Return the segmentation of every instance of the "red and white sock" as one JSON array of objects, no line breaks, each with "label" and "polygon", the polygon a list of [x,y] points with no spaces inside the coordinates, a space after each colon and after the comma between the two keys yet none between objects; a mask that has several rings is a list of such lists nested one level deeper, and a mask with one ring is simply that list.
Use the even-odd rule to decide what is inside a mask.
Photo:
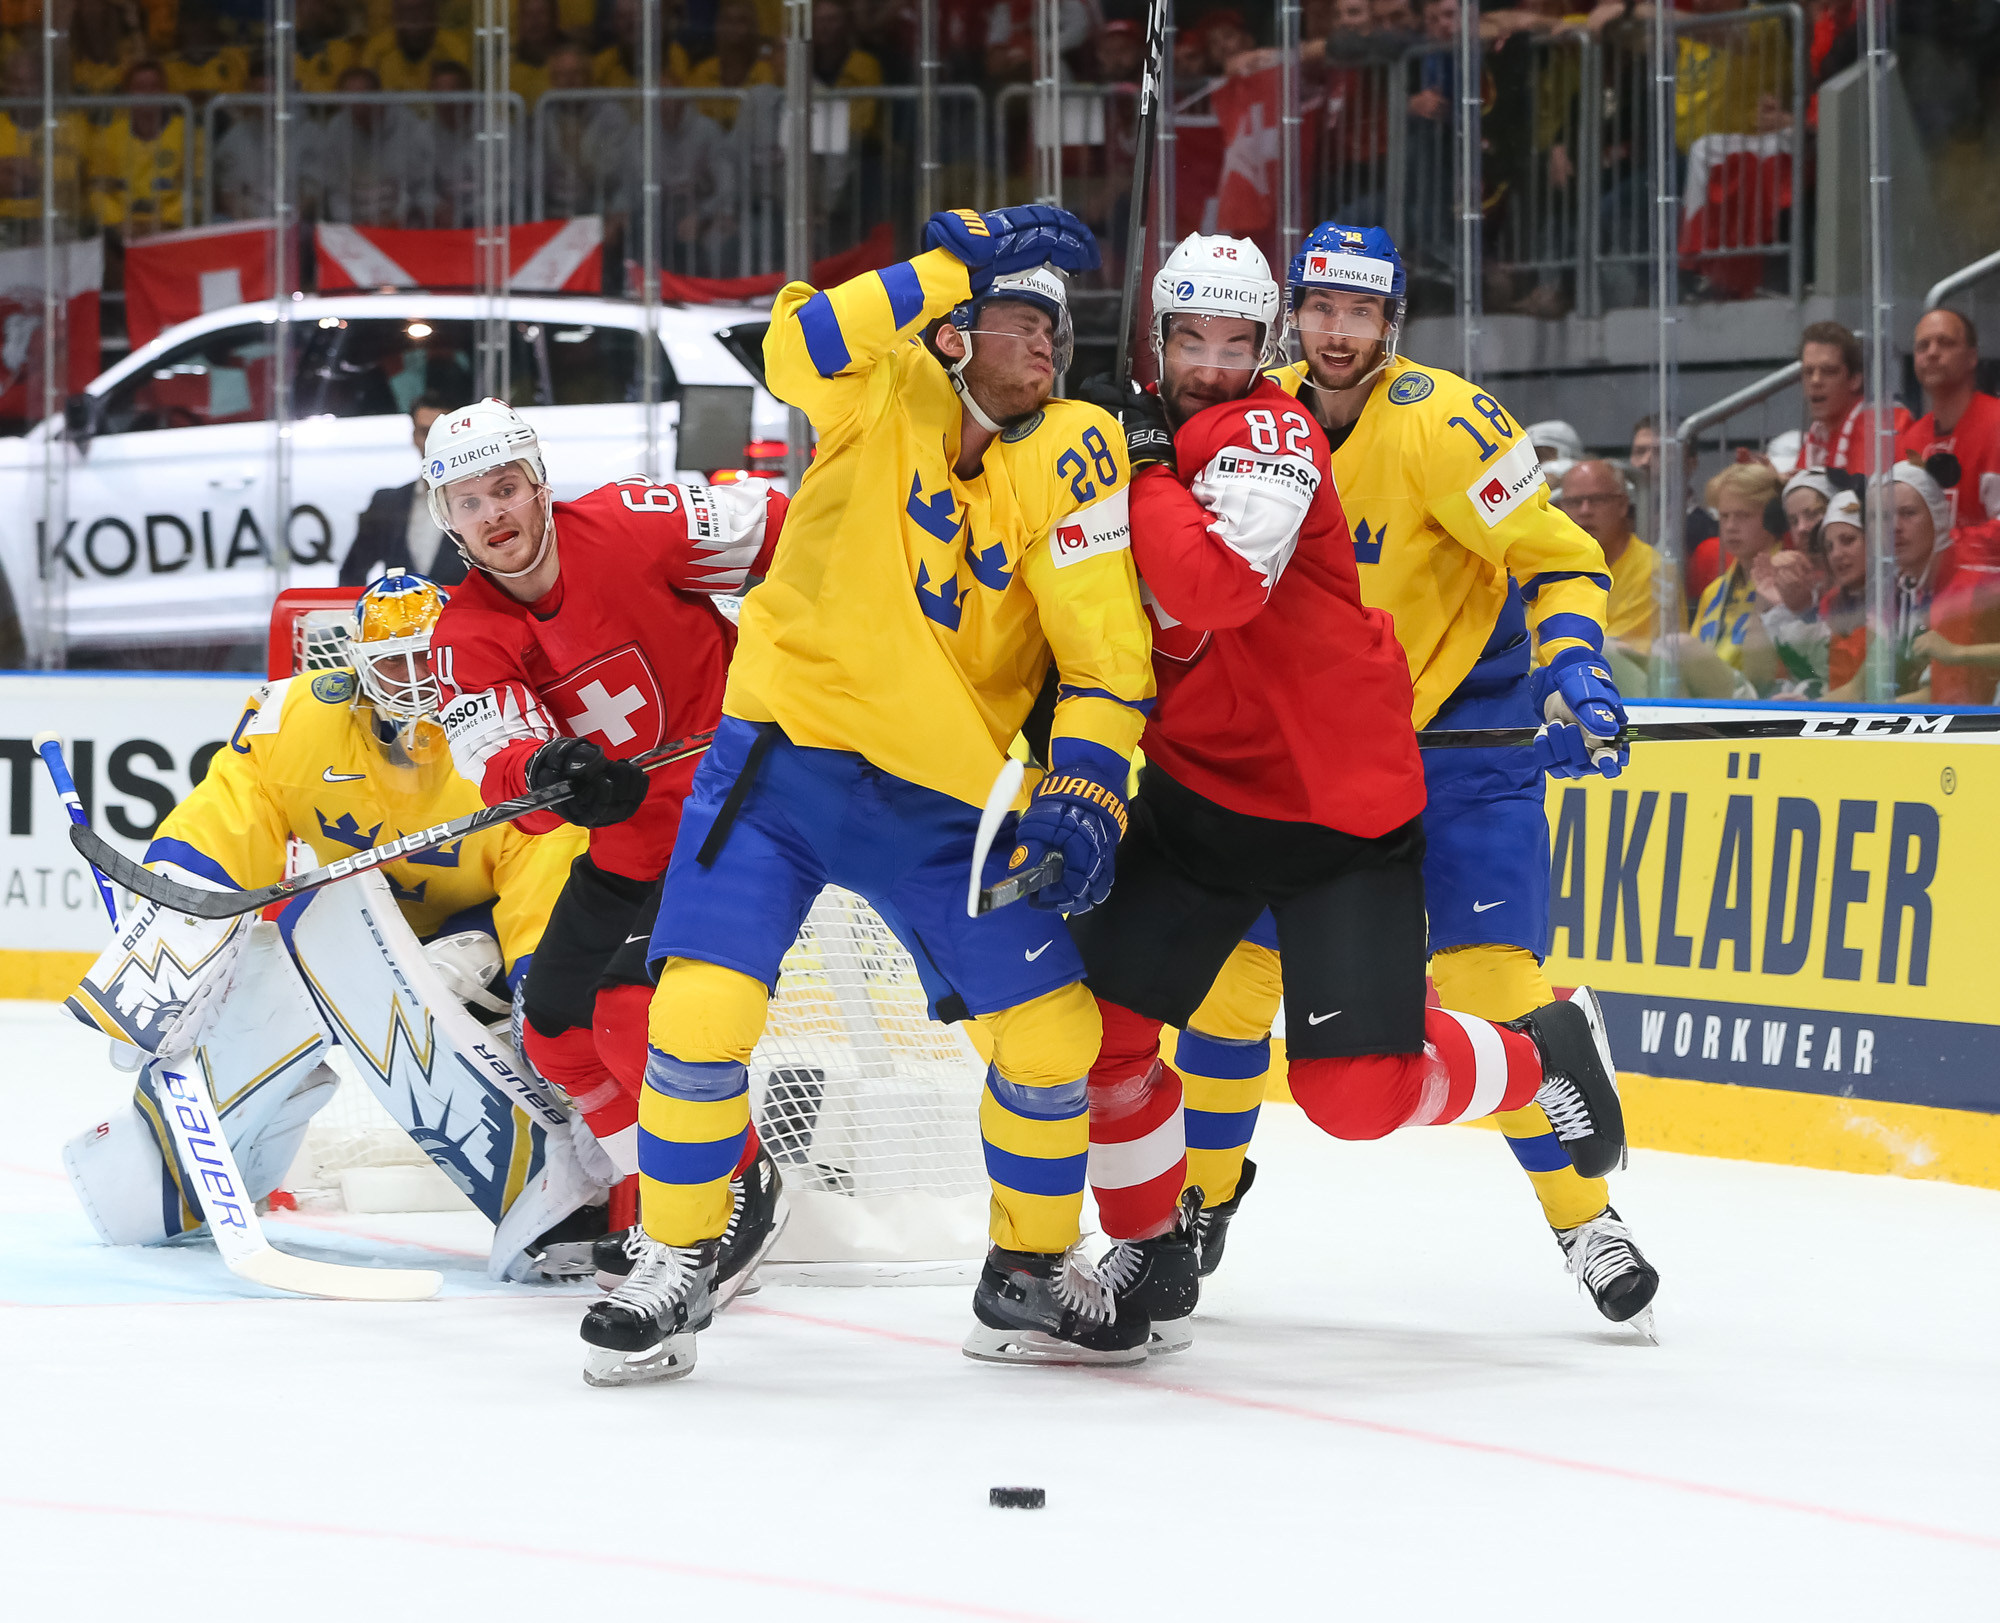
[{"label": "red and white sock", "polygon": [[1157,1056],[1161,1024],[1100,1000],[1106,1038],[1088,1080],[1090,1116],[1089,1179],[1106,1235],[1119,1240],[1143,1240],[1166,1232],[1173,1224],[1187,1171],[1182,1079]]},{"label": "red and white sock", "polygon": [[1518,1108],[1532,1101],[1543,1078],[1539,1056],[1530,1038],[1478,1017],[1434,1008],[1426,1009],[1425,1048],[1413,1054],[1289,1059],[1287,1076],[1294,1099],[1314,1122],[1335,1137],[1358,1140],[1378,1139],[1403,1126],[1456,1123]]}]

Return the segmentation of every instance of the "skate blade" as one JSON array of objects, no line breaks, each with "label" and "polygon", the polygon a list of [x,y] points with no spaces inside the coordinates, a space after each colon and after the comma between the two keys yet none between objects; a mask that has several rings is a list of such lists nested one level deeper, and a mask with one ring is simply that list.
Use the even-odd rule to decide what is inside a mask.
[{"label": "skate blade", "polygon": [[1660,1345],[1652,1305],[1648,1306],[1625,1322],[1624,1326],[1645,1342],[1655,1346]]},{"label": "skate blade", "polygon": [[652,1349],[642,1353],[629,1353],[585,1344],[583,1379],[593,1387],[617,1387],[641,1384],[654,1384],[683,1378],[693,1371],[696,1361],[696,1336],[683,1332],[666,1338]]},{"label": "skate blade", "polygon": [[1040,1331],[996,1328],[977,1323],[961,1347],[964,1355],[977,1361],[1022,1365],[1075,1366],[1128,1366],[1145,1362],[1149,1347],[1144,1343],[1129,1349],[1088,1349]]},{"label": "skate blade", "polygon": [[530,1258],[530,1278],[546,1281],[572,1281],[594,1276],[601,1279],[603,1275],[596,1275],[591,1256],[591,1241],[554,1243]]},{"label": "skate blade", "polygon": [[764,1258],[775,1244],[789,1221],[790,1209],[781,1189],[775,1204],[773,1223],[763,1243],[743,1269],[726,1282],[717,1282],[713,1297],[713,1312],[721,1312],[739,1296],[750,1294],[755,1290],[754,1277]]},{"label": "skate blade", "polygon": [[1148,1345],[1149,1354],[1169,1354],[1186,1351],[1194,1342],[1190,1319],[1185,1318],[1153,1322]]}]

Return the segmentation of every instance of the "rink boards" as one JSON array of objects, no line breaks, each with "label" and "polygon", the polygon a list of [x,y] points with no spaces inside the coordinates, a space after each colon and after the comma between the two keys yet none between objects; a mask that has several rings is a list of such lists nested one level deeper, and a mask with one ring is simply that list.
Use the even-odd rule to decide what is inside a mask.
[{"label": "rink boards", "polygon": [[[1551,783],[1553,981],[1602,991],[1639,1144],[2000,1186],[2000,1046],[1989,944],[2000,910],[2000,734],[1986,738],[1811,739],[1646,745],[1616,782]],[[0,675],[1,755],[10,770],[5,849],[0,855],[0,997],[61,998],[101,945],[104,927],[93,883],[65,837],[63,815],[28,745],[45,727],[63,735],[95,827],[136,854],[234,728],[256,676]],[[1659,707],[1661,718],[1757,714],[1760,706]]]}]

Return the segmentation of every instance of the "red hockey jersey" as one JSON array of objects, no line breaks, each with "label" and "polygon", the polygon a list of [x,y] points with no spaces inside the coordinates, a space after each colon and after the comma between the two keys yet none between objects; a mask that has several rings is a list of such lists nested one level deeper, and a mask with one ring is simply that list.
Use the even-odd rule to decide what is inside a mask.
[{"label": "red hockey jersey", "polygon": [[[590,737],[614,758],[635,757],[665,742],[716,726],[736,628],[711,601],[766,570],[780,531],[787,498],[760,485],[653,484],[634,478],[553,507],[560,575],[554,588],[534,604],[523,604],[477,571],[452,591],[433,637],[433,662],[443,694],[442,720],[458,769],[491,805],[524,793],[527,761],[542,744],[559,736]],[[591,831],[590,852],[600,868],[647,881],[665,870],[698,757],[655,771],[645,803],[634,818]],[[544,832],[561,822],[552,812],[520,819],[529,832]]]},{"label": "red hockey jersey", "polygon": [[1384,834],[1419,814],[1426,803],[1422,767],[1410,722],[1413,701],[1408,665],[1388,614],[1362,605],[1351,538],[1332,478],[1329,445],[1319,425],[1279,386],[1263,378],[1249,396],[1199,412],[1176,433],[1177,469],[1149,468],[1131,486],[1133,548],[1155,633],[1154,658],[1159,697],[1141,747],[1172,778],[1220,805],[1255,817],[1315,823],[1365,838]]}]

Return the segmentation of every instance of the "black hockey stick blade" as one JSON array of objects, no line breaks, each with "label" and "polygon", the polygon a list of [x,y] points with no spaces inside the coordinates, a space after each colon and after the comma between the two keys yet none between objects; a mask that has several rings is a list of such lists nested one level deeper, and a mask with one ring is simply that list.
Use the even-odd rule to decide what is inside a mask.
[{"label": "black hockey stick blade", "polygon": [[[94,867],[115,884],[171,910],[201,919],[224,919],[245,915],[397,859],[435,848],[530,813],[554,807],[573,793],[568,785],[552,785],[386,843],[337,862],[282,879],[271,885],[235,891],[206,890],[181,884],[147,868],[114,847],[86,825],[73,825],[69,831],[73,846]],[[634,759],[634,764],[648,771],[703,753],[714,739],[713,729],[678,739]]]},{"label": "black hockey stick blade", "polygon": [[1051,853],[1042,862],[981,889],[978,901],[978,912],[982,915],[1020,900],[1045,886],[1059,881],[1064,871],[1063,859],[1059,853]]},{"label": "black hockey stick blade", "polygon": [[1171,0],[1151,0],[1147,18],[1144,60],[1137,113],[1132,181],[1129,193],[1125,265],[1121,291],[1118,334],[1113,379],[1121,388],[1129,377],[1132,331],[1145,263],[1153,152],[1160,112],[1160,92],[1164,69],[1165,35],[1171,11]]},{"label": "black hockey stick blade", "polygon": [[[1815,715],[1760,716],[1726,720],[1654,721],[1633,722],[1617,742],[1629,744],[1699,741],[1750,741],[1792,738],[1936,738],[2000,732],[2000,712],[1901,712],[1879,713],[1829,712]],[[1422,749],[1485,748],[1532,745],[1540,729],[1523,726],[1464,730],[1426,729],[1415,734]]]}]

